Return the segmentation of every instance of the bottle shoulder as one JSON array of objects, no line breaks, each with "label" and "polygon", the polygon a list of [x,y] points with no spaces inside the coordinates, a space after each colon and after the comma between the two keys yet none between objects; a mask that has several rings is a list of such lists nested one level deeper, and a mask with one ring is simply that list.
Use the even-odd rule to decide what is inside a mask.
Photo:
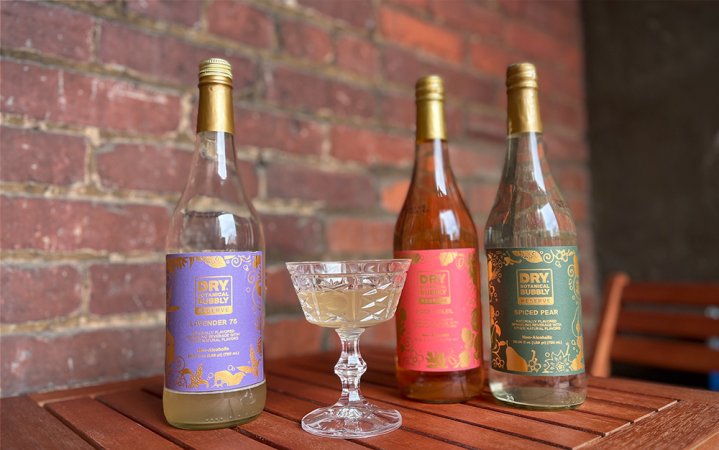
[{"label": "bottle shoulder", "polygon": [[259,218],[256,214],[239,214],[230,212],[226,210],[213,211],[201,210],[191,210],[178,208],[171,219],[166,240],[166,249],[185,252],[190,251],[265,251],[264,231]]}]

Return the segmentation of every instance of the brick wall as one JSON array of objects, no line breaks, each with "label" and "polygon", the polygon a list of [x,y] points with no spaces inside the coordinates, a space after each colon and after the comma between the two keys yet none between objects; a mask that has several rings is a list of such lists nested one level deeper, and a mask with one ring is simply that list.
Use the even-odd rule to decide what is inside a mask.
[{"label": "brick wall", "polygon": [[[579,224],[587,328],[591,331],[596,313],[597,295],[588,200],[588,176],[580,18],[577,1],[463,0],[284,0],[212,1],[108,0],[93,2],[65,1],[51,2],[2,2],[1,171],[1,269],[2,395],[160,373],[162,369],[164,303],[163,242],[171,210],[184,183],[193,150],[197,62],[218,55],[232,61],[235,76],[236,144],[246,186],[264,220],[269,253],[266,357],[315,351],[337,345],[330,331],[306,324],[282,264],[283,260],[390,256],[393,224],[407,188],[413,156],[413,83],[419,76],[435,72],[445,77],[452,163],[480,230],[491,206],[504,154],[505,65],[525,58],[539,64],[541,102],[553,170]],[[368,331],[366,342],[393,344],[393,324]]]}]

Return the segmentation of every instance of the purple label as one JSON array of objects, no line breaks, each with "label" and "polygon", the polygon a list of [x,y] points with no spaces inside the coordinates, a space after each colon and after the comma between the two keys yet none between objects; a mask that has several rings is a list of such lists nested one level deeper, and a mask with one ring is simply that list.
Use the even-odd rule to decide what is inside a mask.
[{"label": "purple label", "polygon": [[234,390],[264,382],[262,333],[264,313],[263,290],[263,252],[218,252],[203,253],[170,254],[166,256],[166,270],[167,280],[165,386],[169,389],[184,392],[209,392]]}]

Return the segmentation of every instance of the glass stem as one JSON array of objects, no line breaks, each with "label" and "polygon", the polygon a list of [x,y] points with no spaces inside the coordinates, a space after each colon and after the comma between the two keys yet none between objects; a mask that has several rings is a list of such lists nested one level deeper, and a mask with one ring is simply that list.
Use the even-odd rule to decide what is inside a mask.
[{"label": "glass stem", "polygon": [[364,404],[365,401],[359,389],[361,375],[365,373],[367,365],[360,354],[359,347],[359,337],[365,330],[361,328],[355,329],[345,329],[339,328],[335,330],[341,339],[341,355],[335,367],[335,372],[340,379],[342,384],[342,394],[336,405],[350,405],[360,403]]}]

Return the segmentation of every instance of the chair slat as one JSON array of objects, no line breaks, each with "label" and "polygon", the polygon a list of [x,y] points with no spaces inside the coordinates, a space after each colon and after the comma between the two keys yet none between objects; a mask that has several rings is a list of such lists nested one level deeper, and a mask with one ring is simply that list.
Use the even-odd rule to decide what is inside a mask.
[{"label": "chair slat", "polygon": [[619,317],[617,325],[618,331],[640,333],[665,336],[706,339],[713,336],[719,336],[719,320],[693,314],[634,311],[624,311]]},{"label": "chair slat", "polygon": [[701,305],[705,306],[714,305],[719,305],[719,283],[656,283],[632,282],[623,289],[622,298],[625,303],[651,303],[668,304]]},{"label": "chair slat", "polygon": [[719,370],[719,351],[713,350],[702,344],[688,343],[659,339],[655,339],[625,336],[615,336],[611,357],[615,361],[638,365],[701,373],[705,373],[715,370]]}]

